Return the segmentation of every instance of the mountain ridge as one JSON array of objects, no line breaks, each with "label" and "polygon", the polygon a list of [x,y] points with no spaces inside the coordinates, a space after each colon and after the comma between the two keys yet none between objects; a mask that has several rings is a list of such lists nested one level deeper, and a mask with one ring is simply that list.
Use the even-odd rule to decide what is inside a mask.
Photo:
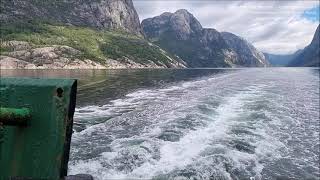
[{"label": "mountain ridge", "polygon": [[25,68],[29,69],[77,69],[90,68],[94,69],[117,68],[181,68],[185,67],[185,63],[179,58],[167,52],[146,40],[142,31],[138,15],[133,5],[132,0],[94,0],[90,1],[80,0],[56,0],[52,1],[34,0],[2,0],[0,6],[1,37],[0,52],[0,68],[5,69],[21,69]]},{"label": "mountain ridge", "polygon": [[313,38],[310,44],[302,50],[300,54],[291,61],[288,66],[293,67],[299,66],[316,67],[320,67],[320,41],[320,24],[319,24],[316,30]]},{"label": "mountain ridge", "polygon": [[[74,62],[91,62],[98,67],[118,67],[122,68],[141,67],[171,68],[186,67],[264,67],[269,65],[263,55],[252,45],[244,39],[238,36],[219,32],[213,28],[203,28],[200,22],[186,9],[178,9],[175,13],[165,12],[158,16],[146,19],[140,24],[139,17],[134,7],[132,0],[94,0],[90,1],[78,0],[57,0],[53,1],[31,0],[3,0],[1,4],[0,21],[3,25],[1,27],[1,47],[0,60],[5,68],[17,63],[16,67],[31,67],[39,68],[63,68]],[[74,53],[64,54],[60,49],[67,49]],[[44,52],[35,56],[31,54],[40,50]],[[20,49],[20,44],[29,44],[24,49]]]},{"label": "mountain ridge", "polygon": [[45,21],[68,24],[76,26],[80,26],[91,27],[101,29],[121,29],[131,33],[141,35],[142,33],[139,17],[131,0],[93,0],[89,1],[69,0],[68,1],[62,0],[47,1],[37,0],[1,0],[0,22],[2,23],[9,22],[34,20]]},{"label": "mountain ridge", "polygon": [[[233,48],[232,44],[227,42],[221,33],[212,28],[203,28],[199,21],[190,13],[186,9],[181,9],[173,13],[166,12],[154,17],[143,20],[141,24],[147,38],[167,51],[180,57],[191,67],[240,67],[238,66],[255,67],[257,66],[262,67],[269,65],[263,56],[264,55],[251,45],[247,45],[246,47],[251,53],[251,57],[254,54],[259,54],[261,58],[256,58],[252,61],[260,61],[255,63],[249,62],[240,62],[243,58],[236,52],[240,50]],[[240,42],[246,42],[241,44],[249,44],[249,43],[236,36]]]}]

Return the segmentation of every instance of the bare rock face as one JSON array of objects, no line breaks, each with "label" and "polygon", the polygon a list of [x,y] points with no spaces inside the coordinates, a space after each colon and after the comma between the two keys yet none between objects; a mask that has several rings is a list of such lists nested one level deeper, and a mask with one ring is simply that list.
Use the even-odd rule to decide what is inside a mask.
[{"label": "bare rock face", "polygon": [[0,69],[23,69],[27,67],[31,69],[35,69],[36,67],[36,66],[32,64],[25,61],[20,60],[15,58],[4,56],[0,56]]},{"label": "bare rock face", "polygon": [[233,66],[232,62],[234,62],[236,57],[232,49],[229,48],[219,32],[214,29],[207,29],[203,28],[197,19],[190,13],[186,10],[182,9],[177,11],[174,13],[163,13],[162,15],[152,18],[147,19],[142,21],[142,26],[146,36],[152,41],[167,51],[180,57],[187,63],[188,67],[228,67]]},{"label": "bare rock face", "polygon": [[191,36],[189,35],[195,34],[197,34],[201,33],[202,29],[202,27],[198,20],[191,14],[187,11],[183,9],[177,11],[173,14],[172,15],[170,21],[170,25],[168,25],[172,27],[172,30],[176,32],[179,39],[185,40]]},{"label": "bare rock face", "polygon": [[238,58],[236,62],[235,63],[241,66],[250,67],[262,67],[269,66],[269,64],[265,57],[263,53],[257,50],[254,46],[244,39],[231,33],[227,32],[221,32],[222,36],[227,43],[236,53]]},{"label": "bare rock face", "polygon": [[81,60],[77,59],[70,61],[68,59],[68,63],[59,61],[54,61],[50,63],[44,64],[39,65],[39,64],[32,63],[22,60],[6,56],[0,56],[0,69],[106,69],[106,67],[90,60]]},{"label": "bare rock face", "polygon": [[105,69],[106,67],[100,64],[87,59],[81,60],[80,58],[81,52],[73,48],[66,46],[53,46],[37,48],[33,47],[34,45],[26,42],[20,41],[6,41],[1,44],[2,49],[3,48],[12,50],[4,55],[0,56],[0,69]]},{"label": "bare rock face", "polygon": [[203,28],[197,19],[190,13],[186,10],[177,10],[175,13],[164,13],[153,18],[149,18],[142,21],[142,27],[147,37],[162,48],[171,53],[180,56],[188,65],[188,67],[260,67],[267,66],[268,62],[265,60],[264,55],[251,45],[251,44],[237,36],[228,36],[213,29],[207,28]]},{"label": "bare rock face", "polygon": [[2,0],[0,7],[0,23],[11,23],[20,20],[39,20],[49,22],[55,22],[69,24],[77,26],[84,26],[105,29],[119,29],[136,34],[142,35],[139,18],[131,0],[58,0],[50,1],[28,0]]},{"label": "bare rock face", "polygon": [[142,22],[142,25],[144,29],[144,31],[148,38],[157,38],[164,33],[168,31],[169,31],[175,34],[176,38],[180,40],[187,40],[192,35],[201,33],[202,29],[202,27],[198,20],[191,14],[186,10],[182,9],[172,13],[166,12],[159,16],[152,18],[147,19]]},{"label": "bare rock face", "polygon": [[[105,69],[140,68],[181,68],[185,67],[185,63],[182,61],[178,61],[167,56],[169,62],[166,64],[159,62],[156,63],[150,60],[147,62],[139,63],[127,58],[121,60],[105,59],[105,61],[100,63],[92,60],[83,58],[81,51],[75,49],[71,47],[67,46],[56,45],[44,47],[37,47],[33,44],[21,41],[6,41],[1,44],[1,48],[12,50],[9,52],[7,52],[0,56],[0,69]],[[163,54],[166,55],[166,52],[163,51]]]}]

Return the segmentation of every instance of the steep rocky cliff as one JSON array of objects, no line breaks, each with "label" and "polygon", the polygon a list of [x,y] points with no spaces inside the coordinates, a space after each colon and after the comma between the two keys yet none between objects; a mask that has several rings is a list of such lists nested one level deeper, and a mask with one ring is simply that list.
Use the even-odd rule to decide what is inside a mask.
[{"label": "steep rocky cliff", "polygon": [[244,39],[234,34],[227,32],[221,32],[222,36],[230,48],[231,47],[237,54],[238,59],[236,64],[241,66],[254,67],[264,67],[269,65],[269,63],[266,59],[263,53],[257,50],[254,46]]},{"label": "steep rocky cliff", "polygon": [[38,69],[63,68],[74,69],[93,68],[174,68],[185,67],[185,63],[179,58],[168,53],[159,47],[145,40],[143,34],[138,16],[131,0],[54,0],[50,1],[38,0],[2,0],[0,5],[1,9],[0,14],[1,29],[0,60],[0,68],[6,69],[11,68],[27,68]]},{"label": "steep rocky cliff", "polygon": [[[166,12],[159,16],[147,19],[142,21],[142,27],[146,35],[150,40],[171,53],[179,56],[187,63],[189,67],[231,67],[246,66],[250,67],[263,66],[267,65],[262,53],[258,52],[254,47],[247,42],[238,38],[231,37],[226,40],[224,39],[223,35],[214,29],[204,29],[196,18],[186,10],[179,10],[174,13],[170,13]],[[241,48],[245,48],[244,53]],[[237,47],[242,45],[245,47]]]},{"label": "steep rocky cliff", "polygon": [[137,34],[141,34],[141,30],[139,18],[131,0],[59,0],[49,0],[51,1],[43,0],[1,0],[1,4],[0,19],[1,23],[4,23],[17,21],[38,20],[42,21],[69,24],[77,26],[93,27],[95,28],[120,29]]},{"label": "steep rocky cliff", "polygon": [[147,19],[142,21],[142,26],[146,36],[148,38],[153,42],[170,52],[179,56],[187,63],[189,67],[230,67],[234,58],[234,52],[230,50],[219,33],[213,29],[203,29],[201,25],[195,17],[186,10],[179,10],[174,13],[170,13],[166,12],[159,16]]},{"label": "steep rocky cliff", "polygon": [[319,24],[318,26],[312,41],[302,52],[289,63],[289,66],[298,67],[300,66],[319,67],[320,65],[320,26]]}]

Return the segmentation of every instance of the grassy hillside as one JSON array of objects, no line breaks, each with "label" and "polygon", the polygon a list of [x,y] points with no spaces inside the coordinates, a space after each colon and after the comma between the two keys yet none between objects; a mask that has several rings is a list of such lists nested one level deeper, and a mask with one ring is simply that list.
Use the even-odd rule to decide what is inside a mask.
[{"label": "grassy hillside", "polygon": [[[12,40],[25,41],[33,44],[37,47],[41,47],[53,45],[64,45],[72,47],[82,52],[81,58],[87,58],[104,64],[106,58],[109,58],[120,61],[125,57],[142,64],[148,63],[148,61],[152,61],[157,64],[162,63],[168,65],[170,61],[169,56],[174,60],[174,57],[164,53],[156,46],[152,45],[141,37],[133,35],[120,31],[105,31],[84,27],[78,27],[55,24],[42,23],[38,22],[19,22],[21,23],[9,24],[4,24],[0,26],[1,34],[1,41],[8,41]],[[1,54],[5,54],[11,49],[5,49],[1,48]]]}]

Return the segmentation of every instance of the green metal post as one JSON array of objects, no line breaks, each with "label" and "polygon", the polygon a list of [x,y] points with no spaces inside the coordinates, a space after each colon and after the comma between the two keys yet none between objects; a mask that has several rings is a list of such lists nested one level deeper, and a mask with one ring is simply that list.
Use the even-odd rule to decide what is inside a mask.
[{"label": "green metal post", "polygon": [[21,126],[27,126],[28,122],[31,118],[30,110],[27,108],[16,109],[14,108],[2,108],[1,106],[0,111],[0,123],[2,123],[2,125]]},{"label": "green metal post", "polygon": [[48,179],[56,180],[63,179],[67,174],[71,137],[72,133],[73,117],[75,108],[76,98],[77,81],[68,79],[48,79],[26,78],[0,78],[0,180],[15,179]]}]

